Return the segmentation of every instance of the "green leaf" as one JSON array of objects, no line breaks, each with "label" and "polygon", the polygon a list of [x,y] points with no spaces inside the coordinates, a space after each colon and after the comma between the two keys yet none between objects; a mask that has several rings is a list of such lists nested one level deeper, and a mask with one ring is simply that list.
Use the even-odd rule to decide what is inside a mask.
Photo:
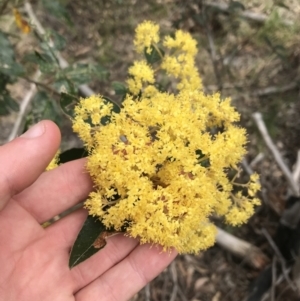
[{"label": "green leaf", "polygon": [[14,50],[7,36],[7,35],[0,31],[0,50],[1,48],[0,55],[0,73],[4,74],[8,76],[17,76],[22,75],[24,71],[22,66],[15,61],[15,55]]},{"label": "green leaf", "polygon": [[30,119],[31,124],[41,121],[39,120],[48,119],[53,121],[59,125],[61,122],[61,116],[58,104],[52,99],[50,94],[45,91],[41,90],[39,90],[35,95],[32,102],[32,109],[30,113]]},{"label": "green leaf", "polygon": [[59,163],[64,163],[82,158],[88,156],[88,153],[86,149],[82,148],[73,148],[68,150],[67,150],[60,154],[59,157]]},{"label": "green leaf", "polygon": [[66,9],[59,1],[55,0],[50,0],[52,1],[46,0],[42,0],[42,3],[49,13],[54,16],[65,21],[69,26],[73,26],[73,23]]},{"label": "green leaf", "polygon": [[55,60],[54,60],[52,56],[46,53],[43,53],[36,51],[34,53],[26,55],[25,60],[31,62],[32,62],[38,65],[42,73],[52,73],[56,71],[57,69],[57,64]]},{"label": "green leaf", "polygon": [[24,74],[24,70],[22,66],[19,64],[15,62],[3,62],[3,64],[0,60],[0,73],[2,73],[9,76],[17,77],[23,74]]},{"label": "green leaf", "polygon": [[57,91],[62,92],[68,93],[72,95],[78,94],[77,93],[78,91],[74,85],[71,81],[64,77],[60,77],[61,75],[59,72],[57,75],[57,80],[53,83],[54,87]]},{"label": "green leaf", "polygon": [[245,10],[245,6],[240,2],[238,1],[231,1],[229,5],[228,10],[233,13],[239,10]]},{"label": "green leaf", "polygon": [[160,48],[156,48],[151,45],[151,50],[150,54],[148,53],[146,47],[144,50],[144,54],[146,59],[149,64],[153,64],[161,60],[164,55],[164,51]]},{"label": "green leaf", "polygon": [[99,219],[98,217],[88,216],[81,230],[80,231],[72,248],[69,260],[69,267],[72,268],[78,264],[84,261],[96,253],[103,248],[106,244],[106,238],[116,232],[114,231],[108,230]]},{"label": "green leaf", "polygon": [[105,69],[99,65],[95,64],[75,64],[77,65],[73,65],[66,68],[62,71],[64,76],[74,83],[74,84],[78,86],[89,82],[96,78],[103,80],[107,79],[109,73],[108,73],[106,69]]},{"label": "green leaf", "polygon": [[290,10],[290,7],[283,1],[285,0],[276,0],[278,1],[274,1],[274,5],[278,6],[279,7],[286,8],[284,9]]},{"label": "green leaf", "polygon": [[113,105],[113,109],[112,111],[116,113],[120,113],[121,109],[119,105],[114,101],[108,97],[104,96],[101,97],[106,101],[108,102],[106,103],[112,103]]},{"label": "green leaf", "polygon": [[[113,104],[113,108],[112,111],[118,114],[121,110],[120,106],[117,105],[114,101],[107,97],[103,96],[103,98],[106,102],[107,103],[111,103]],[[111,116],[109,115],[102,117],[100,122],[101,122],[102,125],[107,125],[109,122],[110,124]]]},{"label": "green leaf", "polygon": [[54,48],[59,51],[63,50],[65,48],[66,44],[66,39],[64,37],[53,30],[52,30],[50,31],[49,32],[49,33],[51,37],[54,44]]},{"label": "green leaf", "polygon": [[0,93],[4,94],[4,90],[6,89],[6,85],[11,82],[10,79],[10,77],[2,73],[0,73]]},{"label": "green leaf", "polygon": [[116,95],[123,95],[127,93],[128,91],[127,87],[122,83],[120,82],[114,81],[116,82],[112,82],[112,86],[114,90]]},{"label": "green leaf", "polygon": [[6,34],[0,31],[0,50],[1,48],[0,57],[0,61],[6,62],[7,63],[13,61],[14,61],[14,50]]},{"label": "green leaf", "polygon": [[77,86],[87,83],[91,80],[91,75],[88,64],[75,64],[77,65],[72,65],[64,69],[63,72],[66,78],[71,81]]},{"label": "green leaf", "polygon": [[53,63],[54,61],[52,56],[46,53],[41,53],[37,51],[35,51],[34,54],[37,63]]},{"label": "green leaf", "polygon": [[0,100],[0,116],[5,116],[9,114],[10,112],[7,108],[4,102]]},{"label": "green leaf", "polygon": [[109,76],[109,72],[103,67],[101,65],[94,63],[96,64],[91,64],[91,71],[92,75],[99,79],[100,80],[107,80]]},{"label": "green leaf", "polygon": [[206,20],[206,19],[205,15],[195,14],[197,15],[193,15],[192,18],[201,26],[205,26]]},{"label": "green leaf", "polygon": [[6,105],[8,107],[12,110],[16,112],[19,111],[19,104],[9,95],[4,95],[4,97],[3,98]]},{"label": "green leaf", "polygon": [[74,117],[74,109],[75,105],[79,102],[79,99],[75,96],[67,93],[61,92],[60,103],[62,109],[64,113],[72,118]]},{"label": "green leaf", "polygon": [[198,162],[201,166],[206,168],[210,167],[210,162],[209,158],[204,159],[205,155],[203,154],[201,150],[196,150],[196,154],[198,161]]}]

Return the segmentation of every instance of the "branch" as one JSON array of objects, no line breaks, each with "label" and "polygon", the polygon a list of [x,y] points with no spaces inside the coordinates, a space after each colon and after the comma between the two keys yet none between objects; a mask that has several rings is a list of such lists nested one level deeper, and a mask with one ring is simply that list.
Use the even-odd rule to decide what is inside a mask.
[{"label": "branch", "polygon": [[245,157],[244,157],[241,163],[241,164],[243,168],[250,177],[254,172],[253,170],[246,160]]},{"label": "branch", "polygon": [[262,269],[270,260],[259,248],[251,244],[232,235],[217,227],[217,231],[216,241],[219,245],[234,255],[243,259],[251,266],[257,269]]},{"label": "branch", "polygon": [[203,10],[202,9],[202,14],[203,18],[205,21],[205,30],[206,34],[209,44],[209,52],[211,59],[215,76],[217,81],[218,90],[221,91],[222,89],[222,82],[218,66],[216,50],[212,32],[210,29],[209,24],[206,23],[207,18],[205,15]]},{"label": "branch", "polygon": [[43,83],[27,77],[26,76],[22,76],[22,78],[29,82],[41,87],[53,94],[60,97],[61,95],[60,93],[46,84]]},{"label": "branch", "polygon": [[286,266],[286,262],[279,249],[265,228],[263,228],[262,231],[270,245],[273,249],[281,265],[282,271],[284,276],[286,280],[289,284],[293,290],[296,290],[295,284],[293,283],[288,274],[288,271]]},{"label": "branch", "polygon": [[150,283],[148,283],[145,287],[145,301],[150,301],[151,299],[150,287]]},{"label": "branch", "polygon": [[285,209],[280,219],[280,224],[281,224],[291,229],[296,229],[298,224],[299,224],[300,218],[300,201],[296,201],[291,207]]},{"label": "branch", "polygon": [[249,163],[251,164],[249,164],[251,168],[254,168],[260,161],[264,159],[265,156],[264,153],[260,153]]},{"label": "branch", "polygon": [[259,89],[250,94],[253,96],[264,96],[272,94],[281,93],[282,93],[295,89],[299,86],[299,84],[295,82],[292,82],[288,84],[280,87],[276,86],[272,86],[261,89]]},{"label": "branch", "polygon": [[289,184],[289,186],[294,196],[299,196],[299,188],[295,181],[294,181],[292,173],[290,171],[284,162],[279,152],[268,133],[267,129],[263,120],[262,117],[261,113],[257,112],[252,115],[255,122],[268,148],[269,148],[273,155],[276,162],[282,171],[285,177]]},{"label": "branch", "polygon": [[[31,25],[32,23],[33,27],[39,35],[44,35],[47,33],[46,32],[42,25],[39,21],[34,12],[30,3],[29,2],[25,2],[24,8],[31,20]],[[83,96],[89,96],[95,94],[95,92],[87,85],[82,85],[78,87],[80,92]],[[68,62],[64,59],[58,51],[55,51],[55,54],[58,60],[60,67],[64,69],[65,68],[69,66]],[[54,44],[52,40],[51,41],[50,39],[49,46],[53,48]]]},{"label": "branch", "polygon": [[[264,14],[260,14],[246,10],[239,13],[240,16],[251,21],[253,21],[262,24],[266,22],[268,19],[270,17]],[[221,11],[226,13],[230,12],[230,6],[224,3],[212,2],[208,3],[205,3],[204,5],[216,8]],[[282,20],[282,23],[285,25],[290,26],[294,24],[292,21],[288,20]]]},{"label": "branch", "polygon": [[[23,124],[24,117],[28,110],[30,104],[36,92],[36,86],[33,82],[32,84],[31,82],[29,90],[21,102],[21,103],[18,115],[13,127],[13,128],[7,140],[7,142],[11,141],[17,137],[20,133],[20,130]],[[41,76],[41,72],[40,71],[36,71],[35,75],[33,76],[34,80],[36,80]]]},{"label": "branch", "polygon": [[177,274],[176,265],[175,261],[173,261],[170,266],[170,271],[173,283],[173,289],[171,294],[170,301],[175,301],[177,296],[178,290],[178,278]]},{"label": "branch", "polygon": [[9,2],[9,0],[5,0],[7,1],[4,1],[0,7],[0,14],[1,16],[4,12]]},{"label": "branch", "polygon": [[275,301],[275,296],[276,280],[277,269],[276,266],[276,256],[273,256],[272,265],[272,282],[270,294],[271,295],[270,299],[272,299],[269,301]]},{"label": "branch", "polygon": [[297,155],[297,159],[296,163],[294,167],[293,174],[293,178],[296,183],[299,181],[300,173],[300,150],[298,150]]},{"label": "branch", "polygon": [[[280,274],[275,280],[275,281],[274,285],[277,286],[282,283],[285,278],[283,274]],[[261,300],[261,301],[265,301],[269,300],[270,295],[271,297],[272,292],[269,290],[268,292],[264,294]],[[290,273],[291,271],[291,267],[287,268],[287,273]]]}]

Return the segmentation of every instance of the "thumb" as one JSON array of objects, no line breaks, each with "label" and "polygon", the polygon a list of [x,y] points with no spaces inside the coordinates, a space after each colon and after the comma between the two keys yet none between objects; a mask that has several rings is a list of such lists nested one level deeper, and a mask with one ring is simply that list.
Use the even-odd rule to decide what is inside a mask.
[{"label": "thumb", "polygon": [[0,147],[0,210],[2,210],[11,197],[17,193],[23,190],[35,181],[45,169],[55,154],[60,144],[60,133],[58,128],[52,121],[42,121],[32,127],[21,136],[5,145]]}]

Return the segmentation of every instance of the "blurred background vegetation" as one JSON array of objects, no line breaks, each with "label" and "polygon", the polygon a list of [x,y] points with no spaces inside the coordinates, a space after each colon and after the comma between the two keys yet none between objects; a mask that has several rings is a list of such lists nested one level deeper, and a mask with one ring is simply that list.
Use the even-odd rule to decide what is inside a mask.
[{"label": "blurred background vegetation", "polygon": [[[236,256],[217,245],[209,250],[196,256],[185,255],[178,257],[175,262],[136,296],[132,300],[190,300],[197,301],[214,300],[299,300],[299,284],[298,249],[300,238],[299,224],[292,228],[284,228],[281,222],[284,212],[300,200],[296,197],[288,197],[288,184],[258,131],[251,114],[260,111],[271,136],[284,161],[292,172],[300,146],[300,103],[299,99],[300,75],[300,0],[243,0],[237,1],[223,0],[207,1],[153,0],[146,1],[130,0],[92,0],[80,1],[60,0],[24,1],[0,0],[0,144],[4,144],[41,119],[51,119],[59,125],[63,134],[62,151],[82,145],[72,132],[70,120],[65,114],[80,95],[85,96],[92,92],[102,94],[114,101],[121,101],[122,85],[127,76],[127,69],[135,57],[132,41],[136,25],[146,19],[159,23],[163,33],[170,33],[179,28],[191,33],[198,43],[197,64],[207,93],[219,91],[223,97],[230,96],[241,115],[241,125],[247,128],[249,140],[247,156],[243,165],[261,174],[262,191],[260,195],[262,205],[247,225],[238,228],[226,227],[225,230],[235,236],[256,246],[265,254],[269,261],[256,268],[248,264],[246,259]],[[277,251],[272,242],[278,246]]]}]

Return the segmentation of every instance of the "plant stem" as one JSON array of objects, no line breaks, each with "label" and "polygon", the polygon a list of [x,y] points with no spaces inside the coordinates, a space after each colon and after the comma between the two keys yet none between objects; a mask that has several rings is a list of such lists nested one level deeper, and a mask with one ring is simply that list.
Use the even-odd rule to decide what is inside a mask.
[{"label": "plant stem", "polygon": [[41,87],[58,96],[60,96],[60,93],[54,89],[47,85],[41,82],[39,82],[33,79],[28,78],[28,77],[23,76],[20,78],[22,78],[31,83],[35,83],[34,84]]}]

